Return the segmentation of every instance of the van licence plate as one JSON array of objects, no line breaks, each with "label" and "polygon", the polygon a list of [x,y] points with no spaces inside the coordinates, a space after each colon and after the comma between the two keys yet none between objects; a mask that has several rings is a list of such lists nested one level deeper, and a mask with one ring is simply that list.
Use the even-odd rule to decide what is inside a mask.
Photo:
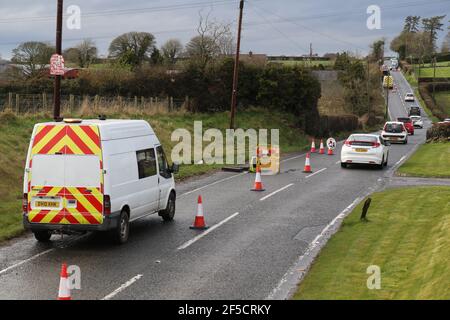
[{"label": "van licence plate", "polygon": [[59,206],[59,202],[55,201],[36,201],[35,204],[36,207],[54,208],[58,208]]}]

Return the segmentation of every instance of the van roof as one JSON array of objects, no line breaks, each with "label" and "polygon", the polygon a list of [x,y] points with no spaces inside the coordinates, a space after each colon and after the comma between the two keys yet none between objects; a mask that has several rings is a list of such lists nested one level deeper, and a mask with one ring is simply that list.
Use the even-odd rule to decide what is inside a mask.
[{"label": "van roof", "polygon": [[131,120],[113,119],[107,120],[89,119],[85,120],[83,119],[81,123],[50,122],[36,124],[36,126],[41,125],[66,125],[71,126],[90,125],[94,125],[98,127],[100,131],[101,140],[103,141],[120,139],[136,137],[141,136],[151,135],[155,135],[154,131],[148,122],[144,120]]}]

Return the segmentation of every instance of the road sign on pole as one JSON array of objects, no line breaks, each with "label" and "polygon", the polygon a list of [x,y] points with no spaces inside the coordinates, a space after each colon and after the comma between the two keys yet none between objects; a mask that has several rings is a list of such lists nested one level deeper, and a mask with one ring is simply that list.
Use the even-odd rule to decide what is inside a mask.
[{"label": "road sign on pole", "polygon": [[51,75],[60,76],[64,75],[64,59],[62,55],[57,54],[53,54],[50,60],[50,73]]},{"label": "road sign on pole", "polygon": [[326,143],[328,148],[328,149],[333,150],[336,148],[337,144],[335,139],[333,138],[329,138]]}]

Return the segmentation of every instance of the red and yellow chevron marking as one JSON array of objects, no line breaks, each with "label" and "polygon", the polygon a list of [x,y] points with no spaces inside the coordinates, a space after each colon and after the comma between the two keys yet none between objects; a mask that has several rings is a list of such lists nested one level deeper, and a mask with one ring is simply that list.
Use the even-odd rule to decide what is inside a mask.
[{"label": "red and yellow chevron marking", "polygon": [[[38,191],[30,193],[28,197],[29,207],[33,196],[48,196],[61,197],[63,201],[63,208],[55,210],[46,210],[34,209],[29,211],[28,216],[29,222],[34,223],[61,224],[103,224],[103,217],[102,213],[103,209],[103,197],[100,188],[91,188],[89,193],[86,188],[80,187],[33,187],[33,190],[37,189]],[[76,207],[68,207],[68,200],[76,200]]]},{"label": "red and yellow chevron marking", "polygon": [[101,158],[100,136],[98,127],[94,125],[63,125],[41,125],[37,128],[32,147],[32,155],[39,154],[54,154],[56,153],[82,155],[96,155]]}]

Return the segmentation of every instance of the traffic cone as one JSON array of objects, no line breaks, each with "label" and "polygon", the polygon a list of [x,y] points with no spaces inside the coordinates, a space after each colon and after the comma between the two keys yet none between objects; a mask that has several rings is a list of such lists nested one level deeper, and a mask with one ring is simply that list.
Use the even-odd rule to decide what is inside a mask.
[{"label": "traffic cone", "polygon": [[71,296],[67,271],[67,267],[66,263],[63,263],[62,265],[60,277],[60,282],[59,289],[58,300],[71,300]]},{"label": "traffic cone", "polygon": [[328,155],[334,155],[333,150],[329,148],[328,149]]},{"label": "traffic cone", "polygon": [[320,144],[320,148],[319,152],[320,154],[324,154],[325,152],[323,141],[321,138]]},{"label": "traffic cone", "polygon": [[306,173],[312,173],[310,162],[310,154],[308,153],[307,152],[306,157],[305,164],[303,172]]},{"label": "traffic cone", "polygon": [[313,138],[310,152],[313,153],[317,152],[316,151],[316,148],[314,139]]},{"label": "traffic cone", "polygon": [[208,228],[205,223],[203,208],[202,199],[201,195],[199,195],[198,198],[198,207],[197,214],[195,218],[194,224],[189,229],[204,230]]},{"label": "traffic cone", "polygon": [[254,188],[250,190],[253,191],[265,191],[265,189],[263,187],[263,185],[261,179],[261,171],[260,166],[258,163],[256,170],[256,178],[255,176]]}]

